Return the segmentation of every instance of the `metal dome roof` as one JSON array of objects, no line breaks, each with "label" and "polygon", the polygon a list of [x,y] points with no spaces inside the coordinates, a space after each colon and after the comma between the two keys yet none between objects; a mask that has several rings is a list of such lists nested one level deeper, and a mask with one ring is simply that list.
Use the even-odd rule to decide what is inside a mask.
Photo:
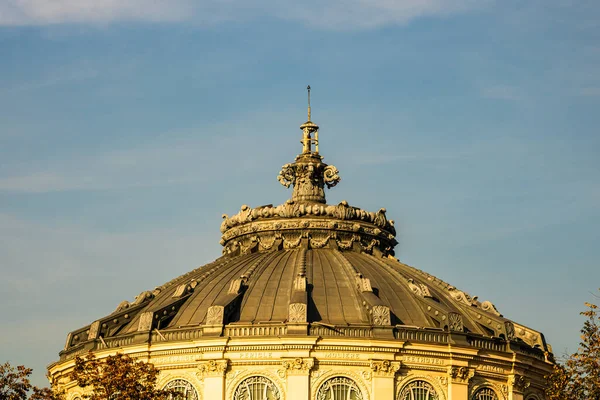
[{"label": "metal dome roof", "polygon": [[545,351],[549,350],[542,334],[503,317],[489,301],[483,302],[426,273],[402,263],[393,257],[396,244],[394,222],[386,218],[386,209],[370,212],[351,206],[345,201],[337,205],[326,205],[324,188],[335,186],[340,180],[337,169],[324,163],[318,151],[318,126],[310,121],[310,110],[309,121],[303,125],[303,150],[293,163],[284,165],[278,179],[286,187],[293,186],[293,198],[280,206],[242,207],[239,213],[231,217],[225,215],[221,226],[223,251],[222,257],[152,290],[141,293],[131,302],[123,301],[113,313],[69,334],[61,360],[91,349],[118,347],[156,341],[200,340],[205,337],[309,335],[399,339],[406,340],[462,341],[466,344],[486,339],[492,348],[500,348],[514,341]]}]

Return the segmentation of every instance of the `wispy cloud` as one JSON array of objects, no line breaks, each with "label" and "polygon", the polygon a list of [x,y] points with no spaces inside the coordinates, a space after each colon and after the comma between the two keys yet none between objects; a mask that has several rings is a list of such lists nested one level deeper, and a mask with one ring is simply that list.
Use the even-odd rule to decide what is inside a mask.
[{"label": "wispy cloud", "polygon": [[480,7],[492,0],[360,0],[344,1],[340,0],[299,2],[295,1],[265,0],[251,3],[240,0],[158,0],[154,1],[134,0],[9,0],[0,4],[0,25],[45,25],[71,23],[94,23],[103,24],[118,21],[136,21],[162,22],[187,21],[204,24],[213,24],[225,21],[256,18],[266,15],[287,20],[295,20],[322,28],[345,29],[367,28],[387,24],[401,24],[420,17],[444,15],[466,11]]}]

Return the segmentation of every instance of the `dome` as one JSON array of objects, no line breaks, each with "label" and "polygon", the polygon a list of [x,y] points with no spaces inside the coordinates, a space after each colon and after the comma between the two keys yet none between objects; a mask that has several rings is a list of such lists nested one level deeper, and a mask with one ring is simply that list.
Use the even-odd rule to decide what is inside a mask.
[{"label": "dome", "polygon": [[[400,380],[402,376],[418,390],[426,390],[443,399],[452,383],[467,383],[466,393],[495,392],[500,400],[506,385],[506,399],[513,389],[524,393],[531,385],[532,398],[542,399],[543,376],[552,366],[552,353],[541,333],[504,317],[491,302],[480,300],[427,273],[405,264],[395,258],[395,222],[388,219],[384,207],[374,212],[351,206],[346,200],[334,205],[326,204],[325,189],[340,183],[339,171],[333,166],[325,164],[318,148],[318,127],[310,117],[302,126],[302,151],[293,162],[282,167],[278,179],[283,186],[293,188],[291,199],[278,206],[243,207],[233,216],[224,215],[221,226],[223,255],[218,259],[118,305],[114,312],[69,333],[59,361],[49,367],[51,375],[64,378],[73,357],[85,352],[138,351],[143,346],[156,354],[147,358],[168,370],[193,368],[198,379],[203,380],[213,368],[223,376],[237,365],[284,365],[284,371],[297,369],[319,380],[321,366],[332,365],[351,370],[367,367],[368,374]],[[339,380],[327,383],[343,385],[343,379],[352,379],[358,398],[365,398],[377,391],[359,376],[340,371]],[[410,395],[412,386],[391,385],[393,393]],[[324,381],[303,391],[317,396],[323,390]],[[269,391],[286,393],[285,380],[274,384]],[[423,376],[423,371],[443,378],[411,380],[406,377]],[[301,352],[290,351],[284,343],[293,343]],[[272,377],[282,376],[280,366],[272,370]],[[246,358],[259,360],[252,364],[242,362]],[[245,376],[242,368],[234,378]],[[232,397],[241,390],[232,387]],[[325,347],[315,351],[318,342]]]}]

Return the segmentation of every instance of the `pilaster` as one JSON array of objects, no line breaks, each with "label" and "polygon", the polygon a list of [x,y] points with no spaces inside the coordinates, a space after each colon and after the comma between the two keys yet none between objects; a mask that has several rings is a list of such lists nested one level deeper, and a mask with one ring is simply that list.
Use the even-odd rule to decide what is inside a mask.
[{"label": "pilaster", "polygon": [[508,387],[509,393],[509,400],[524,400],[524,392],[530,385],[529,379],[524,376],[516,374],[512,374],[514,375],[510,375],[508,382],[509,383]]},{"label": "pilaster", "polygon": [[469,398],[469,381],[474,375],[474,369],[464,366],[450,366],[448,369],[448,400],[464,400]]},{"label": "pilaster", "polygon": [[281,360],[284,374],[287,378],[287,391],[286,400],[305,400],[310,398],[310,371],[314,365],[314,358],[297,358]]},{"label": "pilaster", "polygon": [[204,384],[204,390],[203,397],[204,399],[219,400],[225,400],[225,375],[229,362],[226,358],[221,360],[210,360],[199,363],[197,375],[199,379],[203,380]]},{"label": "pilaster", "polygon": [[387,360],[370,360],[370,367],[372,371],[372,381],[371,379],[372,387],[372,400],[385,400],[394,399],[394,381],[396,372],[400,369],[400,362]]}]

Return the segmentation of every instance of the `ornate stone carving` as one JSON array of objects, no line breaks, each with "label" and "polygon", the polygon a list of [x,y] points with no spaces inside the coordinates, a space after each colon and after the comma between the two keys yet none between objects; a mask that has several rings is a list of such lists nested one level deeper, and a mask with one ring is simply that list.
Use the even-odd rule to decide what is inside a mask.
[{"label": "ornate stone carving", "polygon": [[126,300],[125,300],[121,302],[113,312],[114,313],[120,312],[121,311],[130,307],[130,302]]},{"label": "ornate stone carving", "polygon": [[448,385],[448,377],[444,376],[436,376],[436,378],[440,386],[447,387]]},{"label": "ornate stone carving", "polygon": [[[145,291],[136,296],[134,301],[130,304],[133,306],[133,305],[137,305],[149,300],[153,299],[155,297],[155,293],[152,291]],[[156,289],[159,291],[160,293],[160,289]]]},{"label": "ornate stone carving", "polygon": [[411,278],[407,280],[410,290],[414,293],[421,297],[428,297],[430,298],[434,296],[432,296],[428,286],[424,284],[420,283],[415,283],[413,279]]},{"label": "ornate stone carving", "polygon": [[282,365],[283,369],[287,374],[292,375],[306,375],[310,373],[310,371],[314,365],[314,360],[311,358],[295,358],[293,359],[286,359],[282,360]]},{"label": "ornate stone carving", "polygon": [[382,305],[377,305],[372,308],[372,321],[374,325],[378,325],[387,326],[391,325],[391,320],[390,311],[389,307]]},{"label": "ornate stone carving", "polygon": [[307,308],[306,304],[302,303],[293,303],[289,305],[288,312],[288,322],[301,323],[307,322]]},{"label": "ornate stone carving", "polygon": [[462,316],[458,313],[450,312],[448,315],[448,326],[450,331],[457,332],[463,332],[464,330],[463,321]]},{"label": "ornate stone carving", "polygon": [[98,336],[100,321],[94,321],[90,326],[89,332],[88,335],[88,340],[93,340],[97,338]]},{"label": "ornate stone carving", "polygon": [[296,276],[294,280],[294,290],[299,291],[306,291],[306,277],[303,275],[299,275],[301,276]]},{"label": "ornate stone carving", "polygon": [[503,324],[505,325],[506,335],[506,339],[510,341],[515,339],[515,330],[513,322],[507,321]]},{"label": "ornate stone carving", "polygon": [[325,167],[323,171],[324,181],[328,188],[331,188],[335,186],[339,183],[341,179],[338,174],[339,172],[337,168],[332,165],[329,165]]},{"label": "ornate stone carving", "polygon": [[210,360],[202,362],[198,365],[198,370],[197,374],[198,378],[202,380],[206,377],[216,376],[219,377],[224,376],[227,369],[229,363],[229,359],[223,359],[221,360]]},{"label": "ornate stone carving", "polygon": [[466,305],[471,306],[473,305],[477,298],[478,297],[472,297],[465,292],[459,290],[452,286],[448,286],[448,290],[452,299],[460,303],[462,303]]},{"label": "ornate stone carving", "polygon": [[475,371],[473,368],[462,366],[461,367],[455,366],[451,366],[448,371],[451,381],[457,383],[468,383],[471,378],[473,378]]},{"label": "ornate stone carving", "polygon": [[231,282],[228,290],[228,294],[236,294],[240,293],[243,281],[242,279],[236,279],[232,281]]},{"label": "ornate stone carving", "polygon": [[400,362],[387,360],[370,360],[370,367],[373,372],[374,376],[394,376],[400,367]]},{"label": "ornate stone carving", "polygon": [[296,176],[295,175],[295,171],[292,164],[285,164],[280,171],[278,176],[278,180],[281,184],[287,188],[288,188],[295,183]]},{"label": "ornate stone carving", "polygon": [[530,385],[530,380],[524,376],[515,374],[516,375],[511,375],[509,378],[509,385],[511,385],[515,391],[522,392],[526,390]]},{"label": "ornate stone carving", "polygon": [[373,292],[372,287],[369,279],[365,278],[361,275],[357,275],[356,278],[356,283],[359,290],[359,291],[364,292]]},{"label": "ornate stone carving", "polygon": [[154,313],[152,312],[145,312],[140,315],[140,317],[138,325],[138,331],[142,332],[145,331],[150,331],[152,326]]},{"label": "ornate stone carving", "polygon": [[501,316],[501,315],[496,308],[494,304],[489,301],[485,301],[481,303],[481,309],[485,311],[489,312],[497,316]]},{"label": "ornate stone carving", "polygon": [[216,305],[218,306],[212,306],[208,308],[206,320],[206,325],[222,325],[224,321],[224,306],[220,306]]}]

